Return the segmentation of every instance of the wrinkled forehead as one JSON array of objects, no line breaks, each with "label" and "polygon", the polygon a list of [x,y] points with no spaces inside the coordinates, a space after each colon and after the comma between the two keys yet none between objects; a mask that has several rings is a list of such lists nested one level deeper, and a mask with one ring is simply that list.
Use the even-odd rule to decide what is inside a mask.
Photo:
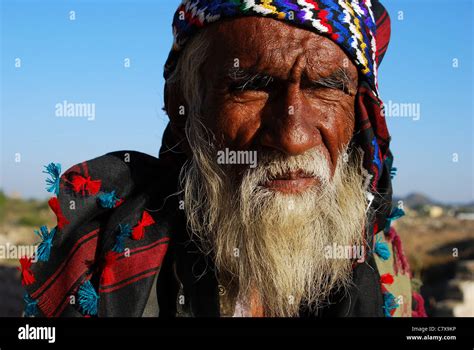
[{"label": "wrinkled forehead", "polygon": [[209,58],[206,65],[218,74],[233,67],[238,66],[245,69],[251,69],[268,73],[276,76],[287,74],[296,63],[303,65],[305,69],[317,75],[330,75],[337,67],[345,67],[351,75],[357,77],[357,70],[343,50],[335,43],[329,39],[308,30],[296,27],[270,18],[244,17],[219,22],[211,25],[206,29],[208,37],[211,42]]}]

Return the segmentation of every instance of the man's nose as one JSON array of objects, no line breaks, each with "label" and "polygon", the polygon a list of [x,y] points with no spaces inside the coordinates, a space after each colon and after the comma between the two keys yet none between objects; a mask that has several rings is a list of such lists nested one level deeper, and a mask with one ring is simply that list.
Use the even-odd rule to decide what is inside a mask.
[{"label": "man's nose", "polygon": [[260,140],[261,145],[267,147],[274,149],[289,155],[299,155],[321,144],[322,140],[314,114],[314,111],[300,90],[298,85],[295,84],[288,87],[283,97],[273,99],[265,108],[262,118],[263,127]]}]

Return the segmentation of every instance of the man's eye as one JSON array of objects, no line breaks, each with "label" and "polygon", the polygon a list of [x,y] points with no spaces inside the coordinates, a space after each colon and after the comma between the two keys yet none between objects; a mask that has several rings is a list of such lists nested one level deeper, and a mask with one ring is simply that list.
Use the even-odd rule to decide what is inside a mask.
[{"label": "man's eye", "polygon": [[231,84],[230,89],[232,91],[240,92],[243,91],[264,91],[268,90],[271,85],[273,81],[273,77],[267,76],[256,75],[242,81],[237,81]]}]

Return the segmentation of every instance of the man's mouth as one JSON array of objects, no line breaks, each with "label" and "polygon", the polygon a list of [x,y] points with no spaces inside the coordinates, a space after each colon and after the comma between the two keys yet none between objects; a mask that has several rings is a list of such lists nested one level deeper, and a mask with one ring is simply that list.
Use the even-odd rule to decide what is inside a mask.
[{"label": "man's mouth", "polygon": [[296,171],[291,171],[281,174],[275,176],[271,176],[269,180],[261,185],[271,190],[289,194],[301,193],[316,185],[318,181],[317,177],[304,171],[300,169]]}]

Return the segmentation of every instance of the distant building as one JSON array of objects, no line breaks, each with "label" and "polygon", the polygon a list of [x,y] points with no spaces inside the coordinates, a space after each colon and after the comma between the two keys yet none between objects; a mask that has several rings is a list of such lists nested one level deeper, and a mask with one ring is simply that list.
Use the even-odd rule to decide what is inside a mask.
[{"label": "distant building", "polygon": [[428,210],[428,213],[431,218],[438,218],[444,215],[444,210],[442,207],[438,206],[430,206]]},{"label": "distant building", "polygon": [[456,218],[460,220],[474,220],[474,213],[470,212],[461,212],[456,215]]}]

